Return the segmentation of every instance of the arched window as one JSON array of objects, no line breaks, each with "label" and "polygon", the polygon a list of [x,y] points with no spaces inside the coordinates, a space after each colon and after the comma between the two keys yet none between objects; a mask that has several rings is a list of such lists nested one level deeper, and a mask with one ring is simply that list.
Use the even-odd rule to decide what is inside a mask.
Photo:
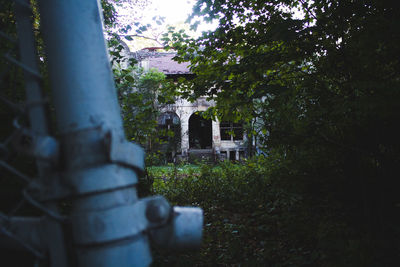
[{"label": "arched window", "polygon": [[189,121],[189,147],[196,149],[212,149],[212,120],[203,118],[201,115],[195,113],[190,116]]}]

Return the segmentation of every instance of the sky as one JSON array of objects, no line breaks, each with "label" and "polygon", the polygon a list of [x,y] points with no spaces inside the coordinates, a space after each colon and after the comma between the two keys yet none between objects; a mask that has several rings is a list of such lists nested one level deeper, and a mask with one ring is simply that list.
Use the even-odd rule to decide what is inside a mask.
[{"label": "sky", "polygon": [[[193,7],[197,0],[149,0],[152,1],[152,6],[157,14],[158,15],[165,17],[166,24],[172,24],[186,21],[187,17],[191,14]],[[199,36],[202,31],[212,30],[216,29],[217,23],[212,24],[203,22],[198,27]]]},{"label": "sky", "polygon": [[[175,24],[185,22],[191,12],[196,0],[149,0],[149,5],[143,10],[141,22],[143,24],[148,23],[157,26],[152,19],[153,17],[158,16],[164,17],[164,25]],[[198,36],[202,31],[213,30],[216,28],[216,24],[210,24],[204,22],[199,25],[198,30]],[[130,9],[125,7],[121,8],[117,7],[117,11],[121,18],[126,17],[127,19],[130,15]]]},{"label": "sky", "polygon": [[[190,13],[195,2],[195,0],[149,0],[153,2],[150,6],[157,14],[166,18],[166,23],[171,24],[180,22],[185,21]],[[155,13],[150,12],[153,14]]]}]

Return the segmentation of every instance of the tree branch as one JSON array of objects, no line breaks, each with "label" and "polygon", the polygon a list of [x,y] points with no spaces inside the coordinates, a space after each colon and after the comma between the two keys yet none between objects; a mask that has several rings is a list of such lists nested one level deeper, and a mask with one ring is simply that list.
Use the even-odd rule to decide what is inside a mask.
[{"label": "tree branch", "polygon": [[317,18],[309,8],[304,2],[303,0],[299,0],[304,8],[305,8],[308,14],[312,16],[310,17],[312,17],[317,20]]},{"label": "tree branch", "polygon": [[138,37],[150,40],[152,40],[156,42],[160,45],[163,46],[163,44],[156,38],[146,36],[137,34],[131,34],[127,35],[119,35],[117,36],[124,37]]}]

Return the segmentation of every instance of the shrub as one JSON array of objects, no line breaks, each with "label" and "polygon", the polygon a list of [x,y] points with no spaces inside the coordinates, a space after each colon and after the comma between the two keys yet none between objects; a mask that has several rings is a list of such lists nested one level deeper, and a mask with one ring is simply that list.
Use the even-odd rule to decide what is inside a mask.
[{"label": "shrub", "polygon": [[[204,164],[197,166],[182,166],[152,167],[148,169],[148,176],[154,179],[152,193],[164,195],[173,205],[190,205],[203,207],[205,217],[203,245],[200,251],[181,254],[157,251],[154,258],[153,266],[380,266],[379,256],[381,252],[373,250],[375,246],[360,227],[349,220],[351,209],[346,208],[341,200],[332,198],[331,194],[317,193],[310,189],[310,184],[315,178],[295,170],[288,159],[272,154],[267,157],[256,157],[240,163],[224,162],[214,167]],[[392,266],[387,259],[385,266]]]}]

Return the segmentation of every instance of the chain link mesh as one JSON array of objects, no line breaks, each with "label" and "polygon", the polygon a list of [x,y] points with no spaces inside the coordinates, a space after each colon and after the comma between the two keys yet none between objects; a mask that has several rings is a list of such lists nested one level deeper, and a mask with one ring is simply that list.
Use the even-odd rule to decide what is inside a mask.
[{"label": "chain link mesh", "polygon": [[[37,79],[41,81],[42,77],[38,71],[24,63],[19,55],[24,47],[18,44],[18,35],[22,32],[16,30],[16,24],[17,16],[15,12],[18,8],[23,10],[19,16],[23,15],[30,19],[32,18],[32,11],[28,1],[8,1],[9,3],[3,5],[9,9],[3,12],[8,13],[8,21],[3,20],[6,16],[2,17],[1,23],[9,27],[2,27],[2,31],[0,31],[0,52],[1,59],[0,80],[0,110],[2,121],[2,127],[0,133],[0,168],[2,175],[0,181],[3,185],[7,180],[17,178],[20,190],[21,197],[6,213],[0,212],[0,239],[2,235],[16,242],[22,247],[33,254],[37,259],[33,265],[38,267],[38,260],[43,260],[46,256],[42,253],[15,234],[10,226],[10,218],[19,213],[26,203],[30,203],[34,207],[49,217],[59,221],[65,221],[65,217],[60,215],[56,212],[48,209],[28,193],[29,184],[38,179],[31,178],[33,172],[35,177],[38,170],[30,164],[21,163],[21,159],[23,159],[15,149],[15,142],[30,142],[20,138],[22,130],[29,127],[27,115],[29,109],[33,106],[46,104],[48,100],[32,101],[24,98],[22,76],[22,72]],[[30,174],[25,174],[21,169],[28,166]],[[32,30],[32,29],[23,29],[23,31]],[[38,55],[30,55],[36,58]]]}]

